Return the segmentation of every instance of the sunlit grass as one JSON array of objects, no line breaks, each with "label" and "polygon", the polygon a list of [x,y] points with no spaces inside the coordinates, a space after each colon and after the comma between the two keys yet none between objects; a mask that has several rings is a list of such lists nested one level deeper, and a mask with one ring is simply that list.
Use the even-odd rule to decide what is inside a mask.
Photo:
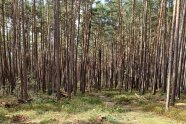
[{"label": "sunlit grass", "polygon": [[[148,93],[143,96],[149,102],[144,102],[137,98],[134,91],[133,93],[123,92],[121,93],[117,91],[103,91],[100,93],[96,93],[99,95],[106,96],[114,104],[111,106],[106,106],[103,99],[98,96],[94,95],[83,95],[79,94],[76,96],[72,96],[72,99],[64,98],[59,102],[56,101],[55,97],[50,96],[50,97],[41,94],[38,96],[33,96],[33,100],[31,103],[23,104],[18,104],[20,105],[9,107],[11,108],[0,107],[0,123],[11,123],[13,119],[17,116],[22,116],[26,118],[26,122],[29,123],[30,122],[36,124],[48,124],[52,123],[57,124],[64,123],[78,123],[76,124],[87,123],[92,124],[105,122],[105,123],[109,124],[109,123],[113,124],[132,123],[137,124],[139,123],[144,124],[148,124],[148,122],[154,124],[156,123],[158,119],[161,120],[161,124],[171,124],[170,118],[177,120],[186,121],[186,110],[179,109],[175,107],[171,107],[169,112],[166,113],[165,110],[164,105],[157,102],[164,97],[164,94],[157,94],[157,96],[154,96]],[[103,116],[103,120],[99,119]],[[174,123],[178,123],[175,120]]]},{"label": "sunlit grass", "polygon": [[0,123],[4,122],[5,120],[6,122],[7,116],[6,118],[6,114],[8,114],[8,111],[5,109],[0,107]]}]

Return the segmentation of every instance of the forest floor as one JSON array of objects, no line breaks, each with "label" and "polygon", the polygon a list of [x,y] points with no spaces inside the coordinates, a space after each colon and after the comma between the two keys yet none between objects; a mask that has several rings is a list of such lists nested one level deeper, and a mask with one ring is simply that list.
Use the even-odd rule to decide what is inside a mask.
[{"label": "forest floor", "polygon": [[[0,97],[0,123],[3,124],[15,123],[30,124],[186,124],[186,100],[178,101],[179,102],[175,107],[171,107],[169,112],[164,112],[164,94],[151,95],[151,93],[147,93],[142,96],[134,92],[130,93],[126,92],[120,93],[117,91],[103,91],[96,93],[90,93],[87,95],[81,95],[73,96],[71,100],[64,98],[59,102],[56,102],[54,96],[41,95],[41,94],[34,97],[32,103],[20,104],[16,104],[16,98],[12,96],[6,97]],[[9,102],[9,106],[5,105]]]}]

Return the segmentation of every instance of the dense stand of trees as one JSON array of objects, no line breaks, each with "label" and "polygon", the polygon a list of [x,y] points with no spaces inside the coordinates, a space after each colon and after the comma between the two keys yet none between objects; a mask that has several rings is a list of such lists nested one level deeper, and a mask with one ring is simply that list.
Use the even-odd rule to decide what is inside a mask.
[{"label": "dense stand of trees", "polygon": [[180,98],[180,93],[186,93],[186,33],[185,20],[186,4],[185,0],[107,0],[103,3],[99,1],[89,0],[34,0],[30,1],[26,0],[0,0],[0,83],[1,90],[4,95],[11,94],[15,94],[22,99],[27,100],[30,96],[30,92],[34,91],[35,93],[40,92],[51,94],[56,92],[57,100],[60,100],[60,94],[63,90],[68,93],[68,97],[71,98],[72,91],[75,96],[79,89],[83,94],[87,91],[100,90],[104,88],[131,91],[136,90],[143,94],[150,91],[155,95],[157,91],[167,93],[166,108],[168,110],[169,100],[174,105],[176,97]]}]

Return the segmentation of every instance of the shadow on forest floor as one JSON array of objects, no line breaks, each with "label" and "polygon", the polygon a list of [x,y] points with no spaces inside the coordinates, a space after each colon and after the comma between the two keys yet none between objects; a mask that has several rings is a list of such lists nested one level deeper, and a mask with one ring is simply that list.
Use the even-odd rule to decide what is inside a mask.
[{"label": "shadow on forest floor", "polygon": [[78,96],[74,96],[71,100],[64,98],[58,104],[54,98],[54,96],[40,95],[33,97],[33,101],[31,103],[23,104],[17,104],[9,107],[5,107],[4,104],[8,102],[10,103],[16,101],[16,98],[10,96],[5,98],[0,98],[0,123],[9,123],[46,124],[158,124],[184,124],[186,120],[186,110],[182,109],[177,106],[185,106],[185,101],[179,101],[182,103],[178,103],[176,107],[171,107],[170,112],[166,113],[164,111],[164,106],[162,102],[165,96],[162,94],[158,94],[154,96],[148,93],[143,96],[136,93],[130,93],[126,92],[120,93],[116,91],[104,91],[97,93],[91,93],[88,95],[82,95],[78,94]]}]

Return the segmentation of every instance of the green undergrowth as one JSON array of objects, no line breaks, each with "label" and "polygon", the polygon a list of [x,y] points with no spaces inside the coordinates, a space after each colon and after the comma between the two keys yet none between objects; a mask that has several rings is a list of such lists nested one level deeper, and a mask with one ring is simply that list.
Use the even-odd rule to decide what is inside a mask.
[{"label": "green undergrowth", "polygon": [[130,104],[134,102],[135,98],[134,96],[130,95],[129,96],[124,94],[120,95],[117,95],[112,98],[113,100],[117,102],[117,104]]},{"label": "green undergrowth", "polygon": [[185,121],[186,123],[186,111],[185,109],[181,109],[174,107],[170,107],[168,112],[165,112],[165,106],[161,104],[157,103],[150,103],[152,104],[142,105],[142,110],[146,112],[155,112],[157,114],[162,115],[176,120]]},{"label": "green undergrowth", "polygon": [[[171,107],[169,112],[165,112],[164,104],[159,103],[159,101],[162,101],[165,96],[164,94],[151,95],[151,93],[146,93],[144,96],[140,95],[136,92],[128,92],[108,91],[103,91],[96,94],[99,95],[88,95],[89,94],[83,95],[79,94],[76,96],[72,96],[72,99],[64,98],[59,102],[57,102],[55,96],[49,96],[41,94],[32,97],[33,101],[30,103],[25,104],[21,104],[7,108],[0,106],[0,123],[22,123],[45,124],[61,124],[59,123],[69,124],[73,123],[82,124],[86,123],[91,124],[97,124],[101,123],[112,124],[121,124],[125,122],[129,123],[133,123],[132,121],[138,119],[142,121],[149,121],[148,118],[150,118],[153,123],[153,119],[157,119],[155,115],[151,115],[154,117],[147,116],[145,113],[151,112],[155,113],[161,117],[161,116],[175,119],[176,120],[186,121],[186,110],[177,108],[175,107]],[[105,105],[105,101],[98,96],[101,95],[106,96],[110,103],[113,103],[113,105],[107,106]],[[11,102],[11,101],[16,99],[11,97],[9,98],[0,98],[1,103],[3,100]],[[137,98],[136,94],[140,96],[141,98]]]},{"label": "green undergrowth", "polygon": [[61,106],[62,110],[67,112],[68,113],[74,113],[85,112],[91,109],[93,109],[97,107],[98,106],[102,107],[101,106],[103,105],[101,100],[96,97],[90,97],[86,95],[87,96],[81,96],[72,98],[71,100],[65,99],[61,102],[62,105]]},{"label": "green undergrowth", "polygon": [[[186,123],[186,106],[181,108],[175,107],[170,107],[170,110],[167,112],[165,112],[165,102],[166,94],[161,93],[157,92],[156,95],[152,95],[152,93],[146,93],[143,95],[139,95],[137,91],[136,93],[135,91],[131,93],[132,92],[123,92],[121,93],[117,91],[110,91],[112,92],[107,91],[103,91],[103,95],[104,94],[112,99],[118,106],[129,105],[135,107],[139,107],[140,109],[141,110],[145,112],[152,112],[158,114],[158,115],[168,117],[176,120],[185,121]],[[128,112],[133,110],[127,109],[122,109],[120,106],[119,108],[115,108],[113,109],[117,112]],[[186,103],[186,96],[182,94],[181,97],[181,99],[176,102],[185,103]],[[135,94],[138,94],[141,98],[141,99],[136,96]],[[162,102],[164,103],[161,103]]]},{"label": "green undergrowth", "polygon": [[6,114],[9,112],[5,109],[0,107],[0,123],[2,123],[6,121],[7,119]]},{"label": "green undergrowth", "polygon": [[[11,108],[0,107],[0,123],[8,123],[12,122],[17,123],[16,122],[16,118],[18,120],[17,122],[20,123],[26,123],[30,122],[38,124],[63,123],[72,123],[77,120],[80,121],[90,121],[99,118],[99,116],[103,116],[107,118],[103,120],[105,121],[112,122],[117,122],[117,119],[112,115],[111,114],[111,110],[109,110],[104,106],[103,102],[100,98],[96,96],[82,95],[78,94],[78,96],[73,96],[71,100],[67,99],[69,98],[64,98],[59,102],[56,101],[55,98],[50,98],[44,95],[39,97],[34,95],[33,100],[31,103],[24,104],[21,104],[14,106],[9,107]],[[25,122],[20,122],[23,121]]]}]

